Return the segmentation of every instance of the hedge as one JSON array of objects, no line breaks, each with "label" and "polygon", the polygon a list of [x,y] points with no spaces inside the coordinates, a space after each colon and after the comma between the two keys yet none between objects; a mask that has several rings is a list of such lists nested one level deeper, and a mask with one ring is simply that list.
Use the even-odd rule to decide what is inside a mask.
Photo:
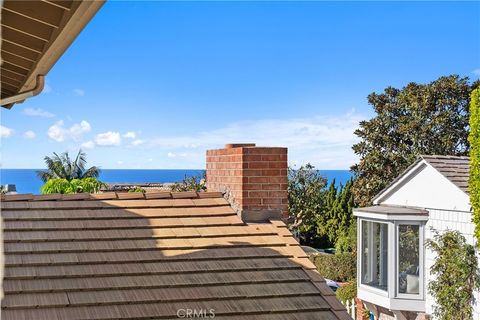
[{"label": "hedge", "polygon": [[470,128],[469,141],[471,149],[470,150],[470,164],[469,187],[470,198],[473,211],[473,220],[475,224],[475,235],[480,242],[480,89],[478,88],[471,92],[470,110]]},{"label": "hedge", "polygon": [[336,290],[336,295],[339,300],[343,302],[350,301],[355,298],[357,297],[357,285],[356,281],[351,281]]},{"label": "hedge", "polygon": [[320,274],[325,278],[332,280],[341,282],[352,281],[356,278],[356,256],[352,253],[338,253],[336,254],[321,254],[313,256],[310,258],[315,265]]}]

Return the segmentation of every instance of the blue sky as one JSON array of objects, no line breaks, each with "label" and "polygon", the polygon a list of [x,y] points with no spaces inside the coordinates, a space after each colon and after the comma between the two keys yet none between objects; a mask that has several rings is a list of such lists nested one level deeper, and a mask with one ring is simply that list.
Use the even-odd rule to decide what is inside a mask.
[{"label": "blue sky", "polygon": [[205,150],[233,142],[255,142],[260,145],[288,146],[291,164],[311,162],[321,169],[346,169],[357,160],[350,147],[356,140],[353,133],[360,120],[372,117],[372,112],[366,101],[367,94],[391,86],[401,87],[411,81],[428,82],[440,76],[454,73],[476,79],[480,77],[480,4],[476,2],[455,3],[445,2],[333,2],[194,2],[119,2],[109,1],[99,12],[48,74],[45,92],[9,110],[1,110],[1,165],[5,168],[42,168],[44,155],[67,150],[74,152],[82,147],[88,154],[90,164],[108,168],[203,168]]}]

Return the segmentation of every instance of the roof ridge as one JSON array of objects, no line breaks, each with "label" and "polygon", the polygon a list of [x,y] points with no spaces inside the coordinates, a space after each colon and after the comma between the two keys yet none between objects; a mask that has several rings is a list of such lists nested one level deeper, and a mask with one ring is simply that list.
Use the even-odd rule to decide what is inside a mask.
[{"label": "roof ridge", "polygon": [[447,155],[429,154],[430,155],[424,154],[422,154],[418,156],[422,158],[441,158],[445,159],[445,158],[463,160],[470,159],[470,157],[469,156],[465,156]]},{"label": "roof ridge", "polygon": [[60,194],[50,194],[34,195],[30,193],[22,194],[9,194],[1,195],[1,201],[9,202],[12,201],[58,201],[101,200],[139,200],[162,199],[188,199],[211,198],[223,198],[223,192],[214,192],[202,191],[203,192],[188,191],[184,192],[150,192],[146,193],[136,192],[115,192],[93,193]]}]

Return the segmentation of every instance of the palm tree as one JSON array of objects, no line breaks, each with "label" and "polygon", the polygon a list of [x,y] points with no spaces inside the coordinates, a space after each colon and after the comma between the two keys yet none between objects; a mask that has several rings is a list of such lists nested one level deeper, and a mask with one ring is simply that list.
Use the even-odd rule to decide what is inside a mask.
[{"label": "palm tree", "polygon": [[44,160],[47,166],[47,171],[37,171],[37,176],[45,182],[51,179],[62,178],[70,181],[74,179],[80,179],[93,177],[94,178],[98,178],[100,171],[99,167],[94,166],[87,169],[85,169],[86,163],[86,154],[80,150],[79,151],[74,161],[69,157],[68,152],[65,152],[60,155],[54,152],[52,157],[46,156]]}]

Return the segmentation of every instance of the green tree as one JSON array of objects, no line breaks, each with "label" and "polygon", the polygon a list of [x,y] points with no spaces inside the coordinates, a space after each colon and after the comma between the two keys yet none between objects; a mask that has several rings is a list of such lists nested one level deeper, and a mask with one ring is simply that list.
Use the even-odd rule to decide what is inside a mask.
[{"label": "green tree", "polygon": [[480,287],[480,275],[478,269],[478,263],[473,246],[466,243],[465,239],[461,233],[457,231],[447,231],[442,234],[435,232],[434,239],[427,239],[427,247],[431,249],[437,256],[430,270],[435,277],[435,280],[431,281],[428,286],[429,291],[436,300],[436,304],[434,307],[434,316],[439,319],[446,320],[463,320],[472,319],[473,305],[474,297],[473,292]]},{"label": "green tree", "polygon": [[307,243],[318,237],[316,234],[316,227],[324,202],[324,194],[327,181],[310,163],[297,169],[289,168],[288,197],[289,219],[290,227],[298,232],[302,241]]},{"label": "green tree", "polygon": [[441,77],[428,84],[409,83],[406,87],[399,89],[391,87],[386,88],[382,94],[373,93],[368,96],[368,103],[373,106],[376,116],[370,120],[360,122],[360,128],[354,132],[362,140],[353,146],[354,152],[360,157],[360,161],[352,167],[355,177],[353,189],[355,200],[361,207],[371,204],[371,199],[413,162],[419,154],[458,155],[467,155],[469,150],[468,136],[469,102],[469,96],[473,89],[479,86],[478,81],[470,85],[468,78],[461,78],[455,75]]},{"label": "green tree", "polygon": [[475,233],[480,242],[480,89],[476,88],[471,94],[470,111],[470,128],[469,141],[471,146],[470,157],[469,191],[474,217],[473,219],[475,224]]},{"label": "green tree", "polygon": [[106,185],[95,178],[91,178],[75,179],[70,180],[58,178],[53,179],[49,179],[40,189],[43,194],[48,194],[57,193],[62,194],[83,193],[96,193],[100,191],[100,188]]},{"label": "green tree", "polygon": [[325,201],[322,209],[322,213],[317,221],[317,233],[321,236],[326,236],[331,244],[335,244],[341,236],[348,234],[349,227],[352,223],[356,223],[353,214],[354,200],[352,190],[353,180],[350,179],[345,186],[335,187],[336,182],[334,179],[331,183],[325,194]]},{"label": "green tree", "polygon": [[68,181],[75,179],[94,178],[98,178],[101,170],[95,166],[86,169],[86,154],[80,150],[77,155],[72,161],[67,151],[59,155],[54,152],[52,157],[46,156],[44,160],[47,167],[47,171],[37,171],[38,176],[44,183],[51,179],[65,179]]}]

